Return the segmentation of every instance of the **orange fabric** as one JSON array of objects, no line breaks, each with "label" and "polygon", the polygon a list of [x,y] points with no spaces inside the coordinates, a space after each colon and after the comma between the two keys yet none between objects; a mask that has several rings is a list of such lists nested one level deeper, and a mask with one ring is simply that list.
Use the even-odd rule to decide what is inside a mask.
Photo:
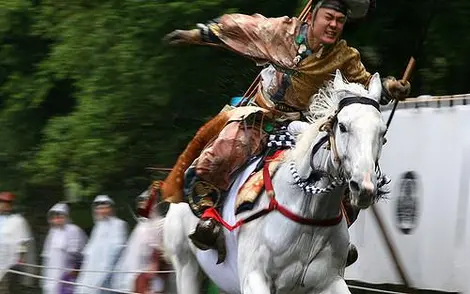
[{"label": "orange fabric", "polygon": [[[254,203],[264,189],[264,183],[263,170],[260,170],[249,177],[247,181],[243,184],[238,193],[235,207],[237,212],[241,205],[248,203]],[[284,158],[284,152],[282,152],[270,162],[269,167],[269,171],[272,178],[277,170],[277,169]]]}]

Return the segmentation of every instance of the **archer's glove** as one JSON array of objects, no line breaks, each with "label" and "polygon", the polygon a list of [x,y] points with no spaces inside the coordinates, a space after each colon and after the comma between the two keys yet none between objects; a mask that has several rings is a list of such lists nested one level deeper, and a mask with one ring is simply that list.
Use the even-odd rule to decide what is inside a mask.
[{"label": "archer's glove", "polygon": [[388,104],[392,100],[397,100],[401,101],[408,97],[410,93],[411,86],[408,81],[401,80],[397,80],[393,77],[388,77],[383,80],[382,84],[383,88],[383,93],[382,97],[381,104]]},{"label": "archer's glove", "polygon": [[175,30],[164,37],[165,41],[172,45],[187,44],[201,44],[202,41],[201,36],[201,31],[198,29],[193,29],[191,30]]}]

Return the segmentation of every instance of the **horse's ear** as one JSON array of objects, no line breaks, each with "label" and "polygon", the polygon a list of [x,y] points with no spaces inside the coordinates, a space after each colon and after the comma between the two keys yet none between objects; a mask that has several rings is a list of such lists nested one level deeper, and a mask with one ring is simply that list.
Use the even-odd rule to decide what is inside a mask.
[{"label": "horse's ear", "polygon": [[379,73],[375,73],[371,78],[368,89],[369,95],[373,98],[379,100],[381,96],[382,90],[382,84]]},{"label": "horse's ear", "polygon": [[334,81],[334,88],[341,88],[343,85],[344,84],[342,75],[339,69],[336,69]]}]

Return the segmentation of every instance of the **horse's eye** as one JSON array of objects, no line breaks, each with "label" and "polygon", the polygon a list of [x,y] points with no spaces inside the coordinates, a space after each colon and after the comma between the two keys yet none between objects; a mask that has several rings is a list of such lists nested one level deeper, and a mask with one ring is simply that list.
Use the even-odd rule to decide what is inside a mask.
[{"label": "horse's eye", "polygon": [[347,130],[345,126],[343,125],[345,124],[339,123],[339,130],[343,133],[347,132]]}]

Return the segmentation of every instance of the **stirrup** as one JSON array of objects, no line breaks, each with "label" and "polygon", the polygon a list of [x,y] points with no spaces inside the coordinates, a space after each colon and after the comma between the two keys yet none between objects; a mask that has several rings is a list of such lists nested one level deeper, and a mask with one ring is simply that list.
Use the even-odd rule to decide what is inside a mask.
[{"label": "stirrup", "polygon": [[204,251],[211,249],[215,249],[218,253],[218,257],[217,264],[222,263],[225,259],[226,255],[225,238],[223,228],[219,222],[212,218],[205,218],[200,220],[195,229],[193,233],[188,236],[196,247]]}]

